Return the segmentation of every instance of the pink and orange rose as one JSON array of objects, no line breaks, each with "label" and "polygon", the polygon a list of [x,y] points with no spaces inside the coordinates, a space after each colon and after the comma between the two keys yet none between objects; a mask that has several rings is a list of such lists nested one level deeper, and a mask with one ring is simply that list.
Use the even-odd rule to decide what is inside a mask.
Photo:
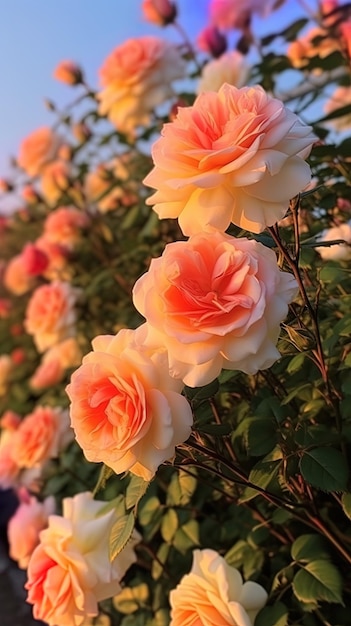
[{"label": "pink and orange rose", "polygon": [[18,157],[18,163],[26,172],[30,176],[36,176],[42,173],[45,166],[56,158],[62,140],[60,136],[48,127],[44,126],[39,128],[23,140],[20,146]]},{"label": "pink and orange rose", "polygon": [[25,321],[25,327],[27,332],[32,335],[38,351],[42,352],[63,340],[75,334],[75,328],[76,316],[75,305],[80,292],[71,286],[69,282],[55,281],[49,284],[42,285],[35,290],[27,306]]},{"label": "pink and orange rose", "polygon": [[244,229],[257,233],[281,219],[287,211],[290,199],[300,192],[309,183],[311,176],[310,169],[305,160],[309,154],[315,138],[310,127],[304,124],[278,100],[269,96],[260,86],[239,88],[225,83],[217,92],[201,93],[192,107],[178,108],[178,114],[174,121],[164,125],[161,136],[152,147],[154,167],[144,180],[145,184],[158,190],[145,202],[153,207],[160,218],[178,218],[180,227],[186,236],[205,230],[226,230],[231,222]]},{"label": "pink and orange rose", "polygon": [[13,458],[20,468],[32,468],[41,467],[50,459],[59,457],[60,452],[73,440],[73,434],[70,428],[68,412],[63,409],[40,405],[35,408],[33,412],[25,416],[16,430],[11,441],[11,453]]},{"label": "pink and orange rose", "polygon": [[257,613],[265,606],[268,596],[264,588],[256,582],[250,581],[244,582],[240,573],[237,569],[228,565],[223,557],[213,550],[209,549],[195,550],[193,554],[193,563],[191,571],[182,578],[178,586],[170,592],[171,615],[170,626],[183,626],[190,624],[194,626],[211,626],[215,624],[222,626],[253,626]]},{"label": "pink and orange rose", "polygon": [[274,0],[245,0],[244,5],[242,0],[211,0],[209,5],[210,19],[211,23],[220,28],[225,30],[229,30],[234,28],[239,29],[244,29],[248,27],[253,14],[258,14],[265,18],[273,9],[275,4]]},{"label": "pink and orange rose", "polygon": [[140,539],[135,531],[131,539],[119,555],[111,563],[109,554],[111,534],[119,519],[114,509],[105,512],[107,502],[95,501],[90,492],[84,492],[63,500],[63,515],[49,515],[48,527],[40,533],[40,542],[32,554],[28,568],[28,579],[26,586],[28,593],[27,601],[33,605],[34,618],[42,620],[50,626],[81,626],[86,618],[98,615],[98,602],[117,594],[121,589],[120,582],[127,570],[137,560],[134,548]]},{"label": "pink and orange rose", "polygon": [[23,569],[27,568],[30,558],[34,550],[39,543],[39,535],[40,531],[47,527],[49,515],[54,513],[55,509],[55,500],[53,496],[49,496],[41,503],[35,496],[31,496],[27,490],[22,489],[20,492],[20,503],[15,513],[8,522],[7,534],[9,543],[9,553],[11,558],[17,561],[19,567]]},{"label": "pink and orange rose", "polygon": [[137,128],[148,123],[155,108],[173,96],[172,82],[185,76],[185,66],[180,53],[175,46],[158,37],[146,36],[137,38],[129,39],[117,48],[108,56],[100,70],[100,80],[103,90],[98,94],[99,106],[99,113],[107,116],[120,132],[133,136]]},{"label": "pink and orange rose", "polygon": [[280,330],[280,322],[287,316],[288,306],[297,291],[296,282],[292,275],[279,270],[274,252],[256,241],[243,238],[238,239],[218,232],[196,234],[186,242],[182,241],[167,244],[162,257],[152,260],[148,272],[139,278],[134,287],[133,294],[134,305],[148,322],[141,328],[144,334],[143,341],[149,346],[163,346],[167,349],[171,374],[183,380],[186,385],[194,387],[208,384],[218,376],[222,368],[241,371],[251,374],[271,366],[280,356],[276,346]]},{"label": "pink and orange rose", "polygon": [[175,446],[185,441],[191,433],[192,413],[188,402],[180,393],[183,385],[169,376],[166,354],[160,350],[150,351],[138,341],[139,330],[122,330],[115,336],[99,336],[92,341],[93,351],[85,356],[81,365],[73,374],[66,390],[71,402],[70,412],[72,425],[78,442],[89,461],[103,462],[118,474],[128,471],[150,481],[160,464],[172,457],[175,452]]}]

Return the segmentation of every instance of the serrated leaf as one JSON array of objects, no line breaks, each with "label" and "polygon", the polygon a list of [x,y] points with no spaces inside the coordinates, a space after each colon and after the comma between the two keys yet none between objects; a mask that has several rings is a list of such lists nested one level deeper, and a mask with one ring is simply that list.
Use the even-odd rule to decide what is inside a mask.
[{"label": "serrated leaf", "polygon": [[126,490],[125,504],[127,510],[130,509],[136,505],[145,493],[150,483],[144,480],[140,476],[133,475],[130,480],[130,481]]},{"label": "serrated leaf", "polygon": [[300,469],[304,480],[313,486],[326,492],[339,491],[344,491],[347,489],[348,477],[348,465],[342,453],[334,448],[328,447],[321,447],[305,451],[300,462]]},{"label": "serrated leaf", "polygon": [[296,561],[312,561],[318,558],[329,559],[330,555],[326,549],[324,541],[322,537],[316,534],[304,534],[297,538],[292,545],[291,550],[291,556]]},{"label": "serrated leaf", "polygon": [[292,583],[294,592],[296,596],[299,600],[307,603],[311,602],[326,601],[324,602],[343,604],[342,595],[342,578],[337,568],[329,561],[325,559],[319,559],[309,563],[295,575]]},{"label": "serrated leaf", "polygon": [[255,620],[255,626],[288,626],[288,609],[284,604],[280,602],[276,602],[273,606],[269,606],[265,607],[260,611]]},{"label": "serrated leaf", "polygon": [[114,474],[114,471],[109,467],[104,464],[103,464],[101,468],[98,480],[95,487],[93,491],[94,495],[96,495],[99,490],[104,488],[108,479]]},{"label": "serrated leaf", "polygon": [[132,534],[134,527],[134,516],[132,512],[119,518],[112,528],[110,539],[110,558],[111,562],[116,558],[126,545]]}]

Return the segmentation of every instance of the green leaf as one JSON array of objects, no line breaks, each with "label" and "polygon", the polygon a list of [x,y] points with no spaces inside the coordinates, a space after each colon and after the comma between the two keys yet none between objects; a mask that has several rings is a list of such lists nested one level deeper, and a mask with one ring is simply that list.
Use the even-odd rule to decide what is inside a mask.
[{"label": "green leaf", "polygon": [[120,593],[113,597],[113,604],[116,610],[126,615],[134,613],[136,611],[145,604],[149,596],[149,591],[148,587],[146,583],[142,583],[133,587],[126,587],[122,589]]},{"label": "green leaf", "polygon": [[343,510],[346,516],[350,519],[351,519],[351,493],[343,493],[341,501]]},{"label": "green leaf", "polygon": [[255,620],[255,626],[288,626],[288,610],[286,606],[280,602],[276,602],[273,606],[269,606],[265,607],[260,611]]},{"label": "green leaf", "polygon": [[300,468],[303,478],[314,487],[327,492],[338,491],[344,491],[347,489],[348,477],[348,465],[342,453],[334,448],[328,447],[321,447],[305,451],[300,462]]},{"label": "green leaf", "polygon": [[197,520],[190,520],[184,524],[177,530],[173,539],[173,544],[176,549],[183,554],[186,554],[192,547],[200,545],[199,538],[199,526]]},{"label": "green leaf", "polygon": [[162,519],[160,532],[165,542],[171,542],[178,528],[179,523],[177,514],[174,509],[170,508],[166,512]]},{"label": "green leaf", "polygon": [[140,477],[133,474],[126,490],[125,506],[127,510],[132,508],[138,503],[141,498],[145,493],[150,483],[144,480]]},{"label": "green leaf", "polygon": [[114,525],[111,532],[110,539],[110,557],[111,563],[123,549],[127,543],[131,536],[134,528],[134,516],[132,512],[120,518]]},{"label": "green leaf", "polygon": [[[197,481],[196,476],[192,476],[185,472],[186,471],[179,470],[179,472],[174,473],[167,491],[167,504],[172,505],[185,505],[189,503],[197,485]],[[196,474],[196,469],[192,469],[192,473]]]},{"label": "green leaf", "polygon": [[276,444],[276,433],[277,431],[276,424],[273,419],[266,418],[258,416],[260,417],[248,417],[241,421],[235,433],[235,438],[241,438],[245,447],[251,456],[262,456],[271,451]]},{"label": "green leaf", "polygon": [[304,534],[297,538],[292,545],[291,552],[292,558],[296,561],[304,561],[309,562],[318,559],[329,559],[330,555],[326,549],[324,540],[320,535],[314,534]]},{"label": "green leaf", "polygon": [[166,563],[171,546],[167,543],[162,543],[158,550],[156,555],[158,559],[154,559],[152,563],[151,574],[153,579],[156,580],[162,576],[164,568],[164,564]]},{"label": "green leaf", "polygon": [[114,471],[109,467],[104,464],[103,464],[101,468],[98,480],[94,489],[94,495],[96,495],[99,490],[103,489],[106,485],[107,480],[114,474]]},{"label": "green leaf", "polygon": [[296,596],[299,600],[307,603],[311,602],[326,601],[324,602],[343,604],[342,595],[342,578],[337,568],[329,561],[325,559],[319,559],[309,563],[295,575],[292,583],[294,592]]}]

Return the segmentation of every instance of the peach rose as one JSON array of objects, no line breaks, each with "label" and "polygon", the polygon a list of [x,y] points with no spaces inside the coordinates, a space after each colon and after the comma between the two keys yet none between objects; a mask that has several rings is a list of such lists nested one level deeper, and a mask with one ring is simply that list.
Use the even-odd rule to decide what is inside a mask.
[{"label": "peach rose", "polygon": [[58,457],[60,453],[73,439],[73,435],[70,428],[68,412],[63,409],[46,406],[37,406],[32,413],[28,414],[21,422],[15,433],[11,442],[12,446],[11,453],[18,466],[22,468],[31,468],[40,467],[49,459]]},{"label": "peach rose", "polygon": [[48,525],[48,516],[54,513],[55,509],[55,500],[53,496],[50,496],[41,503],[35,496],[31,496],[25,489],[20,492],[20,503],[15,513],[8,522],[7,534],[9,543],[9,553],[11,558],[18,562],[18,566],[22,569],[26,569],[33,551],[39,543],[39,533]]},{"label": "peach rose", "polygon": [[149,123],[151,115],[155,108],[173,96],[172,81],[185,77],[185,66],[180,53],[175,46],[157,37],[147,36],[127,40],[108,56],[100,70],[100,81],[103,89],[97,96],[99,103],[99,113],[107,116],[120,132],[133,136],[138,126],[143,126]]},{"label": "peach rose", "polygon": [[253,626],[256,615],[266,604],[268,594],[262,586],[252,581],[243,582],[240,572],[235,568],[228,565],[222,556],[210,549],[195,550],[193,554],[193,564],[190,573],[184,576],[176,588],[170,592],[171,616],[170,626],[183,626],[187,624],[196,626],[217,624],[223,626]]},{"label": "peach rose", "polygon": [[33,132],[23,140],[20,146],[18,158],[18,163],[26,172],[29,176],[36,176],[42,173],[44,166],[55,159],[59,148],[62,142],[61,137],[48,127],[44,126]]},{"label": "peach rose", "polygon": [[12,444],[10,440],[8,440],[3,444],[0,438],[0,489],[7,489],[15,487],[17,485],[18,479],[20,472],[20,468],[17,463],[12,454]]},{"label": "peach rose", "polygon": [[209,5],[210,21],[216,26],[225,30],[229,30],[234,28],[239,29],[244,29],[249,25],[252,14],[256,13],[263,17],[267,17],[274,7],[274,0],[245,0],[244,7],[242,0],[211,0]]},{"label": "peach rose", "polygon": [[224,82],[239,88],[245,85],[249,77],[250,70],[245,57],[239,52],[234,50],[224,54],[219,57],[208,62],[204,67],[201,74],[197,88],[197,93],[212,91],[218,91]]},{"label": "peach rose", "polygon": [[43,236],[51,242],[58,243],[71,248],[78,242],[81,235],[81,231],[89,226],[90,220],[89,216],[78,209],[74,207],[61,207],[52,211],[46,218],[44,223]]},{"label": "peach rose", "polygon": [[75,334],[76,313],[74,308],[80,292],[74,288],[67,282],[55,281],[49,284],[42,285],[35,290],[27,306],[24,325],[27,332],[32,335],[38,351],[42,352],[59,342]]},{"label": "peach rose", "polygon": [[155,166],[144,180],[145,184],[158,190],[145,202],[153,207],[160,218],[179,218],[179,225],[186,236],[200,231],[215,229],[225,231],[232,222],[238,226],[256,233],[273,224],[284,216],[289,205],[289,200],[298,193],[309,183],[311,176],[310,169],[304,159],[308,156],[315,138],[310,127],[304,124],[278,100],[269,96],[260,86],[239,88],[225,83],[217,92],[201,93],[192,107],[178,108],[178,114],[174,121],[164,125],[161,136],[152,146],[152,154]]},{"label": "peach rose", "polygon": [[83,79],[83,73],[81,68],[75,62],[68,60],[63,60],[54,68],[53,76],[55,79],[68,85],[76,85],[81,83]]},{"label": "peach rose", "polygon": [[102,214],[113,210],[119,207],[124,193],[124,191],[120,184],[117,183],[116,176],[114,171],[115,167],[115,162],[107,164],[99,164],[95,170],[88,173],[85,180],[85,186],[84,191],[88,202],[96,205],[98,209]]},{"label": "peach rose", "polygon": [[319,241],[324,242],[329,242],[339,240],[343,240],[345,243],[334,244],[329,246],[324,246],[316,247],[316,251],[318,252],[322,259],[326,261],[330,260],[335,261],[349,261],[351,258],[351,220],[350,222],[341,224],[332,228],[324,230],[319,237]]},{"label": "peach rose", "polygon": [[177,378],[181,378],[185,384],[194,387],[208,384],[218,376],[222,368],[253,374],[272,365],[280,356],[276,346],[280,330],[280,323],[287,315],[288,305],[296,293],[296,282],[292,275],[279,270],[274,252],[258,242],[244,238],[237,239],[225,234],[214,232],[195,235],[187,241],[178,241],[167,245],[162,256],[151,261],[149,271],[138,279],[133,290],[133,301],[136,308],[147,319],[147,324],[142,327],[144,335],[142,340],[151,346],[162,345],[167,349],[171,374]]},{"label": "peach rose", "polygon": [[90,492],[84,492],[63,500],[63,515],[50,515],[48,522],[48,527],[40,533],[40,543],[34,551],[28,565],[28,580],[25,586],[28,591],[27,601],[33,605],[34,618],[42,620],[50,626],[81,626],[86,618],[98,615],[98,602],[117,594],[121,589],[120,582],[127,570],[136,560],[134,547],[141,539],[135,531],[131,539],[119,555],[111,563],[109,558],[110,539],[113,528],[119,521],[116,511],[112,509],[106,512],[106,502],[95,501]]},{"label": "peach rose", "polygon": [[128,471],[150,481],[160,464],[172,457],[175,451],[175,446],[185,441],[191,435],[192,413],[187,400],[179,394],[183,385],[169,377],[166,354],[160,350],[151,352],[138,341],[139,329],[135,331],[123,329],[115,336],[99,336],[92,341],[93,351],[84,357],[81,367],[72,374],[71,381],[66,390],[71,402],[70,412],[72,425],[78,442],[89,461],[104,462],[118,474]]},{"label": "peach rose", "polygon": [[11,258],[5,266],[3,279],[3,283],[7,290],[13,294],[19,296],[24,294],[31,290],[35,284],[35,277],[27,272],[26,269],[24,256],[20,253]]},{"label": "peach rose", "polygon": [[42,360],[30,380],[30,385],[33,389],[38,390],[56,384],[62,380],[66,369],[76,367],[80,364],[82,357],[81,350],[76,339],[71,337],[55,345],[44,353]]}]

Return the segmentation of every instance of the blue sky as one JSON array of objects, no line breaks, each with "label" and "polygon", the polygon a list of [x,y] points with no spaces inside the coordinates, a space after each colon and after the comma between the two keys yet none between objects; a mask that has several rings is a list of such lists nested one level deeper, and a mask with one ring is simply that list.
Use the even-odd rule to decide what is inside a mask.
[{"label": "blue sky", "polygon": [[[54,68],[60,60],[69,59],[76,61],[83,66],[89,82],[92,86],[97,87],[97,70],[111,50],[128,38],[145,34],[156,34],[180,42],[180,35],[171,27],[161,29],[146,22],[143,18],[141,10],[141,0],[28,0],[4,0],[1,4],[0,39],[0,65],[1,87],[0,114],[0,177],[6,175],[10,156],[16,156],[21,139],[38,127],[53,122],[53,117],[45,108],[44,99],[48,98],[59,105],[68,104],[75,95],[72,89],[53,79],[52,74]],[[180,21],[193,39],[207,23],[207,9],[209,0],[177,0]],[[292,16],[301,15],[302,11],[299,0],[287,0],[286,4],[259,26],[267,32],[278,30],[288,24]]]}]

